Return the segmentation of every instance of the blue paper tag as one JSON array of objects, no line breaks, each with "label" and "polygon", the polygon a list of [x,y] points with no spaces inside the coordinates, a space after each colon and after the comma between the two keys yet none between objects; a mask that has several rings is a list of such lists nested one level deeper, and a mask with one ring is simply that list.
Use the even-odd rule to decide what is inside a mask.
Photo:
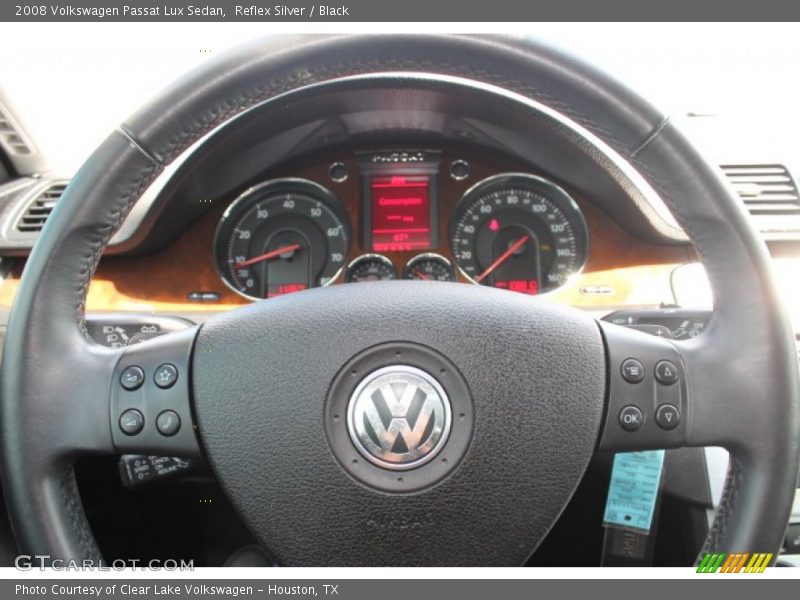
[{"label": "blue paper tag", "polygon": [[603,525],[635,529],[646,532],[650,531],[657,498],[659,492],[664,456],[664,450],[649,451],[615,454]]}]

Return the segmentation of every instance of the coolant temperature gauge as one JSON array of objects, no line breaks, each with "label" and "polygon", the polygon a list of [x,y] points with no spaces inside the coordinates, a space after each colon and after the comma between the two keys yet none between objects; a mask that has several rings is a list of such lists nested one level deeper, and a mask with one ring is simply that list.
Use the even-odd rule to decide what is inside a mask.
[{"label": "coolant temperature gauge", "polygon": [[425,253],[416,256],[408,261],[405,267],[403,277],[405,279],[431,281],[454,281],[455,277],[452,264],[444,257],[440,255],[432,253]]}]

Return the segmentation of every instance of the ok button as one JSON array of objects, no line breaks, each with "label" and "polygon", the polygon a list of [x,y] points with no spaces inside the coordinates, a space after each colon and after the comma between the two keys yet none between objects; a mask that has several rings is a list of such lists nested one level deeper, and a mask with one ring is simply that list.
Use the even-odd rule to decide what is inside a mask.
[{"label": "ok button", "polygon": [[620,411],[618,419],[620,425],[625,431],[632,432],[636,431],[643,425],[643,413],[638,407],[631,405],[625,407]]}]

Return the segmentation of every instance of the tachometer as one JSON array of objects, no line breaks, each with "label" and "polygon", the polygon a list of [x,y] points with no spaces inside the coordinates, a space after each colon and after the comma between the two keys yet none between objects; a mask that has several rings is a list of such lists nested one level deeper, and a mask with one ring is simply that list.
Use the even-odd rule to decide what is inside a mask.
[{"label": "tachometer", "polygon": [[346,214],[333,194],[318,184],[302,179],[281,179],[267,182],[249,189],[233,202],[223,216],[215,236],[215,252],[216,266],[223,279],[232,289],[251,299],[268,298],[330,283],[342,272],[349,247],[350,230]]},{"label": "tachometer", "polygon": [[587,256],[588,235],[585,221],[575,201],[560,187],[544,179],[526,174],[503,174],[486,179],[469,190],[459,202],[451,222],[451,248],[459,268],[465,276],[475,283],[530,294],[544,293],[562,285],[583,267]]}]

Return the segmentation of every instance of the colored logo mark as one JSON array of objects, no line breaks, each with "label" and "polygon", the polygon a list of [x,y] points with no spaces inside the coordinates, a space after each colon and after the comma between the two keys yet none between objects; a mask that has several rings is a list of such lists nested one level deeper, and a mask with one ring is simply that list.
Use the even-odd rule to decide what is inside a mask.
[{"label": "colored logo mark", "polygon": [[697,573],[763,573],[773,559],[773,553],[706,553],[697,569]]}]

